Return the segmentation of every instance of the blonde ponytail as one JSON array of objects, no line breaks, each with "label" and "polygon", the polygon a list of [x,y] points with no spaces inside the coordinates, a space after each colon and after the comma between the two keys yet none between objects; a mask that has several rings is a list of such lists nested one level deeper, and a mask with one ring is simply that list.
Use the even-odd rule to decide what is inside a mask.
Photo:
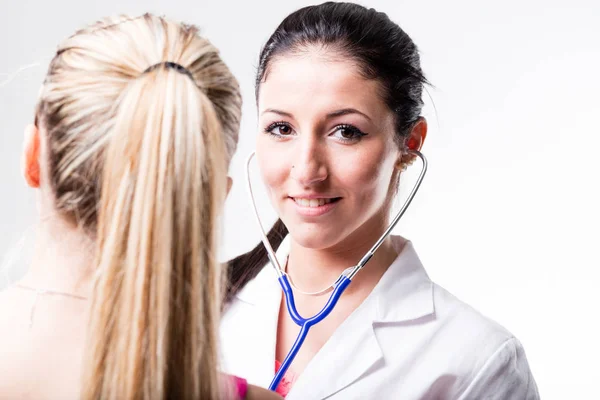
[{"label": "blonde ponytail", "polygon": [[98,227],[99,279],[93,297],[90,330],[96,338],[92,343],[90,377],[86,379],[87,385],[84,399],[162,399],[168,397],[185,399],[218,398],[217,375],[216,334],[213,328],[217,325],[219,311],[214,300],[221,298],[221,282],[217,261],[212,251],[215,247],[219,207],[224,200],[226,168],[220,125],[211,104],[190,78],[178,72],[160,69],[133,82],[119,101],[112,141],[107,149]]},{"label": "blonde ponytail", "polygon": [[[237,83],[210,43],[197,35],[196,29],[149,15],[136,18],[112,18],[77,33],[62,45],[51,65],[38,110],[38,119],[48,132],[50,171],[59,211],[96,237],[97,245],[97,278],[91,302],[87,352],[84,359],[82,398],[87,400],[110,399],[213,399],[224,398],[217,371],[217,329],[221,304],[223,275],[216,257],[220,214],[225,197],[227,168],[236,145],[241,109],[241,100]],[[165,61],[182,64],[183,70],[169,67]],[[153,64],[160,64],[148,72],[142,72]]]}]

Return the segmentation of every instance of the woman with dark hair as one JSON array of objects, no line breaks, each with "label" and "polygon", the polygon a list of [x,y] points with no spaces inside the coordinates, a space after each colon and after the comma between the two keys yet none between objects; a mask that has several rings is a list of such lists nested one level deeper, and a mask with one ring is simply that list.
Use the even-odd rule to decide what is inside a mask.
[{"label": "woman with dark hair", "polygon": [[[421,115],[423,86],[427,83],[421,68],[418,50],[409,36],[383,13],[351,3],[326,3],[301,9],[286,17],[261,51],[256,87],[260,131],[257,138],[257,160],[271,201],[280,218],[267,235],[295,288],[296,305],[301,316],[317,314],[329,297],[325,290],[345,269],[356,264],[388,227],[392,205],[403,171],[415,158],[408,150],[420,150],[427,135],[427,123]],[[327,319],[313,327],[277,391],[290,399],[536,399],[540,398],[521,343],[501,326],[472,309],[429,279],[410,240],[395,235],[386,239],[369,263],[354,279]],[[230,262],[228,304],[221,327],[224,366],[229,372],[246,378],[252,383],[266,387],[296,339],[299,328],[288,315],[274,269],[270,268],[263,244]]]}]

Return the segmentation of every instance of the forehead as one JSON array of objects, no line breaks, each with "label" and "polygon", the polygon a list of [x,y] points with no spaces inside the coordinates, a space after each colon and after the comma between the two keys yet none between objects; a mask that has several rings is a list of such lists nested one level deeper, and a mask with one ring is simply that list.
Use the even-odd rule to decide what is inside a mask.
[{"label": "forehead", "polygon": [[258,102],[259,112],[266,109],[273,108],[294,112],[301,108],[306,111],[329,111],[334,108],[356,108],[375,118],[383,118],[390,112],[381,96],[380,85],[378,81],[364,78],[361,74],[358,66],[355,62],[341,56],[333,57],[328,57],[317,52],[307,52],[300,54],[287,54],[273,59],[266,76],[260,87]]}]

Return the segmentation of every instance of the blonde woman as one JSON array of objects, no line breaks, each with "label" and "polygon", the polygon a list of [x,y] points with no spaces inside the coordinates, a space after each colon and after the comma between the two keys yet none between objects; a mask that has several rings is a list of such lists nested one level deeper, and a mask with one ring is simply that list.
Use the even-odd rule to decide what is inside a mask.
[{"label": "blonde woman", "polygon": [[220,212],[230,184],[227,169],[237,143],[241,106],[238,84],[216,50],[195,28],[150,15],[110,18],[79,31],[61,43],[48,69],[35,114],[35,124],[26,128],[23,163],[26,182],[36,190],[40,216],[32,265],[25,277],[0,295],[0,399],[169,399],[278,398],[274,393],[246,386],[243,379],[232,380],[218,372],[217,327],[220,315],[223,280],[216,254]]}]

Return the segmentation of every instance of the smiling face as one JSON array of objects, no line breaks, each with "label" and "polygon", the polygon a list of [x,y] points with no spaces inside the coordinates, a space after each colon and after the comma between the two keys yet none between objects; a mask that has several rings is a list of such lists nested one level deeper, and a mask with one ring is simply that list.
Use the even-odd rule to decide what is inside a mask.
[{"label": "smiling face", "polygon": [[341,57],[335,60],[325,57],[316,50],[300,54],[288,54],[273,60],[265,81],[261,84],[258,101],[260,130],[257,141],[257,156],[262,176],[273,204],[295,242],[304,247],[319,249],[339,247],[343,243],[350,245],[357,240],[370,240],[381,233],[387,223],[391,196],[391,182],[396,177],[401,153],[394,139],[394,115],[381,98],[377,81],[364,79],[355,63]]}]

